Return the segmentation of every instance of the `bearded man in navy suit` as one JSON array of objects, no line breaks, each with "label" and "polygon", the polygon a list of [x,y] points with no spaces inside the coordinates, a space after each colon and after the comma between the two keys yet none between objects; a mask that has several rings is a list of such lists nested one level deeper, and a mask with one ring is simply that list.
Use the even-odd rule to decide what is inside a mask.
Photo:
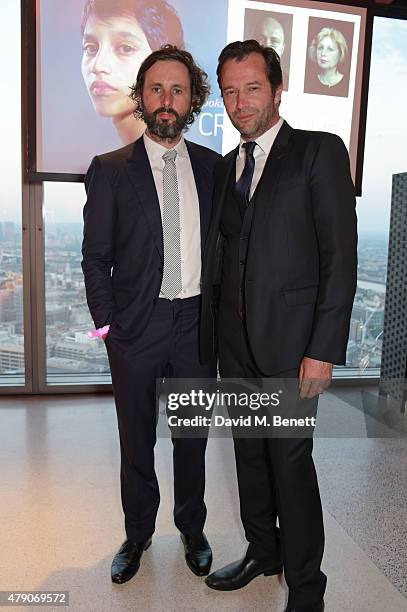
[{"label": "bearded man in navy suit", "polygon": [[[198,337],[201,300],[201,258],[209,224],[212,202],[213,168],[219,157],[217,153],[184,139],[182,132],[200,111],[208,95],[207,75],[199,68],[189,53],[168,44],[146,58],[140,68],[132,93],[137,110],[147,125],[146,133],[136,142],[118,150],[94,158],[86,176],[87,201],[84,210],[83,268],[88,305],[96,328],[109,328],[105,341],[109,359],[119,427],[121,456],[121,490],[127,539],[113,559],[111,578],[114,583],[125,583],[138,571],[142,554],[151,544],[160,497],[154,466],[154,448],[156,440],[156,380],[164,377],[185,378],[209,378],[216,374],[215,358],[203,365],[200,361]],[[174,438],[174,519],[183,541],[187,565],[197,575],[208,575],[213,555],[203,531],[206,514],[204,499],[206,438]]]}]

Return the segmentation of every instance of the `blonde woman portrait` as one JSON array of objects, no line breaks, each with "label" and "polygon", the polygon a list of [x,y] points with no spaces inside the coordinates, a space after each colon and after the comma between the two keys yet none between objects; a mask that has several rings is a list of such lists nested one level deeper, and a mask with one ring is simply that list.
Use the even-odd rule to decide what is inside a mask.
[{"label": "blonde woman portrait", "polygon": [[342,97],[347,97],[349,88],[350,46],[344,33],[340,30],[333,27],[324,26],[312,38],[308,48],[308,62],[304,87],[304,93],[310,93]]}]

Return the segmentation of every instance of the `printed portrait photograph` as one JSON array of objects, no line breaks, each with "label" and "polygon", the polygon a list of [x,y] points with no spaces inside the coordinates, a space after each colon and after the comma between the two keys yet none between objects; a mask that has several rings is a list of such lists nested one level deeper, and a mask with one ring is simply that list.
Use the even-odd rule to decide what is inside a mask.
[{"label": "printed portrait photograph", "polygon": [[288,13],[282,13],[262,10],[246,9],[244,23],[244,39],[256,39],[261,45],[272,47],[279,54],[283,75],[283,88],[286,92],[289,87],[289,78],[291,50],[293,15]]},{"label": "printed portrait photograph", "polygon": [[349,84],[354,30],[354,26],[352,22],[332,20],[310,17],[309,22],[306,56],[306,64],[304,84],[304,93],[342,97],[349,97]]}]

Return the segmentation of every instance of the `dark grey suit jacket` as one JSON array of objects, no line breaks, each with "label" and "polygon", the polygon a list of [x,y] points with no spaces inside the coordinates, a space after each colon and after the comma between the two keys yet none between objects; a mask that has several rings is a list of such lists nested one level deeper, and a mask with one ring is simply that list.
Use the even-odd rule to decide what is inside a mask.
[{"label": "dark grey suit jacket", "polygon": [[[355,193],[350,173],[348,153],[341,139],[329,133],[294,130],[285,121],[273,145],[258,186],[247,256],[244,286],[246,320],[249,342],[259,369],[267,375],[297,368],[304,356],[337,364],[345,363],[349,326],[357,278],[357,224],[355,210]],[[208,361],[216,350],[217,305],[220,288],[216,272],[217,262],[221,257],[222,238],[219,229],[225,197],[231,174],[235,171],[237,148],[219,162],[215,174],[215,190],[213,214],[205,252],[202,284],[203,294],[201,325],[201,358]]]}]

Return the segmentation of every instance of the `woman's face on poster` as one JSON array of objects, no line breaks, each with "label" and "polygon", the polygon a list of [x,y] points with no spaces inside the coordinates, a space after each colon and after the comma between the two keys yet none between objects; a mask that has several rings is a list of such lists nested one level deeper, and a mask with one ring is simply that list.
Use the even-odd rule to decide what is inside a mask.
[{"label": "woman's face on poster", "polygon": [[317,44],[317,49],[316,56],[318,65],[321,69],[325,70],[336,67],[338,63],[340,55],[340,51],[338,46],[336,42],[330,36],[326,36]]},{"label": "woman's face on poster", "polygon": [[143,30],[135,19],[119,16],[103,21],[95,16],[90,16],[87,21],[83,37],[82,73],[87,89],[97,113],[105,117],[124,116],[133,112],[134,104],[129,97],[130,87],[135,81],[141,62],[152,52]]}]

